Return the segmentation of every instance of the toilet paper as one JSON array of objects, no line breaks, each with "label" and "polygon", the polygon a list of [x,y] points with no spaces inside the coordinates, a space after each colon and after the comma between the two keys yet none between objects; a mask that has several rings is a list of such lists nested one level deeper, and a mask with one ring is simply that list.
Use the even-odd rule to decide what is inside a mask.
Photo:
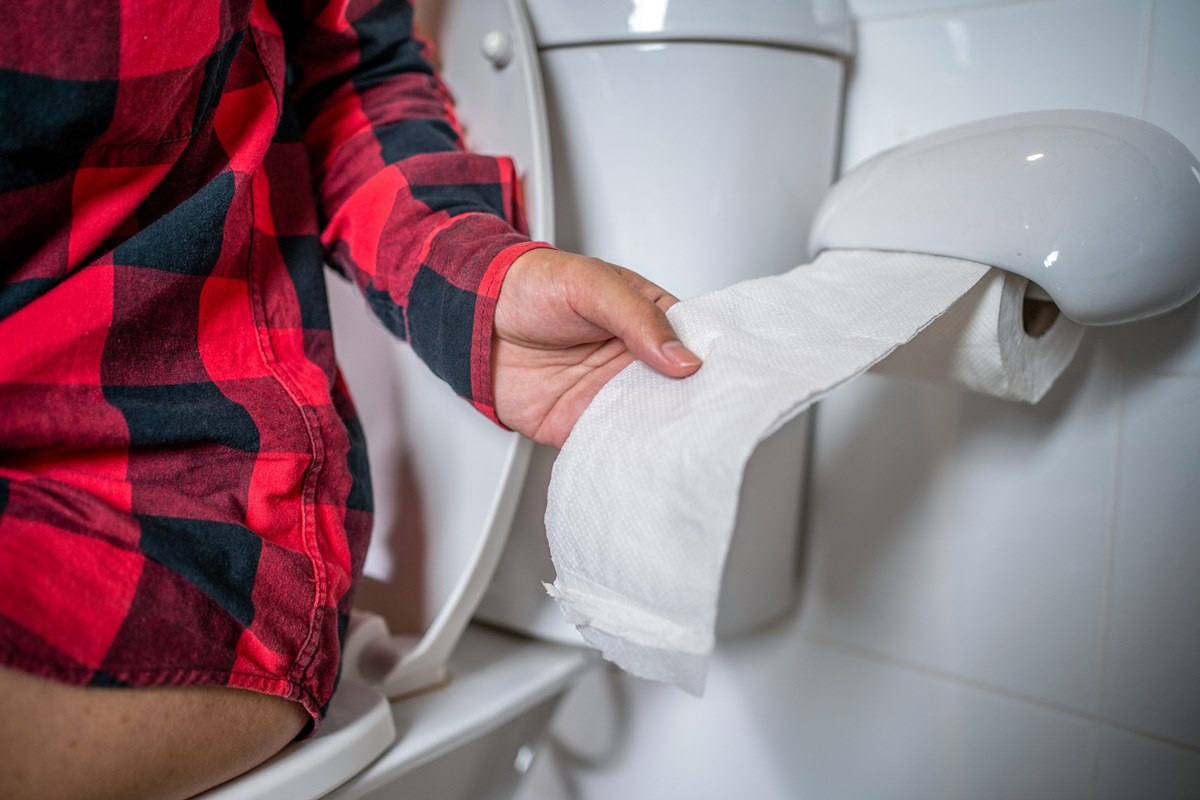
[{"label": "toilet paper", "polygon": [[834,388],[867,369],[952,309],[944,324],[931,331],[930,353],[888,367],[926,377],[956,380],[1005,397],[1039,398],[1070,358],[1079,335],[1068,320],[1058,321],[1038,340],[1021,330],[1022,281],[973,262],[916,254],[835,251],[783,275],[748,281],[675,305],[668,314],[681,340],[705,361],[698,373],[682,381],[664,377],[636,361],[603,387],[577,423],[555,463],[548,495],[546,527],[557,580],[546,588],[584,639],[617,665],[638,676],[673,683],[696,695],[702,692],[713,633],[721,575],[733,528],[743,469],[757,444]]},{"label": "toilet paper", "polygon": [[999,398],[1038,403],[1073,358],[1085,329],[1061,315],[1053,304],[1030,299],[1026,294],[1029,283],[1025,278],[999,270],[993,270],[908,345],[899,348],[875,367],[874,372],[933,381],[957,383],[975,392]]}]

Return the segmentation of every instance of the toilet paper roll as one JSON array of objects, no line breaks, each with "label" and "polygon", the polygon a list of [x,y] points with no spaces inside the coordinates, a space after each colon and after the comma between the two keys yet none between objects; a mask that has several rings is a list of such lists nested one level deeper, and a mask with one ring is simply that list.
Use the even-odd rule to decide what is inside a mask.
[{"label": "toilet paper roll", "polygon": [[953,382],[980,394],[1032,403],[1040,401],[1072,359],[1083,337],[1084,327],[1064,317],[1052,303],[1030,298],[1028,279],[1000,270],[993,270],[909,344],[901,347],[873,368],[874,372],[938,382]]},{"label": "toilet paper roll", "polygon": [[[554,465],[547,503],[546,528],[557,580],[546,587],[571,624],[608,659],[635,675],[673,683],[696,695],[702,692],[713,636],[720,580],[734,524],[743,468],[758,443],[837,386],[875,364],[926,327],[976,286],[990,269],[971,262],[912,254],[836,251],[784,275],[752,280],[675,305],[668,314],[682,341],[705,360],[701,370],[686,380],[667,379],[636,361],[607,384],[580,418]],[[987,280],[969,301],[983,318],[995,312],[996,325],[1020,325],[1000,278]],[[981,359],[964,356],[958,372],[985,386],[1003,381],[979,377]],[[1004,376],[1014,373],[1011,348],[995,345]],[[994,329],[989,336],[999,342],[1009,335]]]}]

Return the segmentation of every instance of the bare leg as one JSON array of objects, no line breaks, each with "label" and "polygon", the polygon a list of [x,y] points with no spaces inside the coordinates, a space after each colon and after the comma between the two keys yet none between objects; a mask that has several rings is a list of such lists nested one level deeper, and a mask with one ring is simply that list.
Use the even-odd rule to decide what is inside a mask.
[{"label": "bare leg", "polygon": [[68,686],[0,667],[0,798],[126,798],[185,798],[237,776],[266,760],[296,737],[309,717],[298,703],[250,691],[211,687],[177,687],[127,690]]}]

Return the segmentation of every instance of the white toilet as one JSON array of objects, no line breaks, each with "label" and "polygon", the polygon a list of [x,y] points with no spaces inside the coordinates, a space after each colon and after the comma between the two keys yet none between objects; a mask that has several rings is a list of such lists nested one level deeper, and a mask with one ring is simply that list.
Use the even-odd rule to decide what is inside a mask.
[{"label": "white toilet", "polygon": [[[804,259],[806,225],[833,177],[850,22],[842,1],[667,4],[661,1],[569,3],[511,0],[449,0],[421,9],[472,147],[516,158],[533,236],[635,268],[684,297],[785,269]],[[597,660],[578,643],[538,583],[552,577],[541,520],[552,451],[498,430],[453,396],[367,315],[354,291],[335,279],[330,284],[336,343],[371,444],[377,526],[347,650],[343,684],[319,737],[289,749],[258,769],[205,795],[210,798],[380,797],[497,798],[510,796],[558,697]],[[733,549],[726,579],[737,586],[721,614],[722,630],[751,629],[787,608],[793,595],[807,421],[798,421],[765,445],[752,463],[746,489],[761,500],[746,503],[738,524],[759,530],[759,547]],[[465,625],[490,585],[479,619],[549,642]],[[508,546],[495,580],[490,579],[507,537]],[[742,233],[698,238],[695,231]],[[389,705],[384,699],[423,691]]]},{"label": "white toilet", "polygon": [[[744,0],[740,3],[654,0],[446,0],[432,7],[427,31],[435,40],[470,143],[477,149],[516,157],[534,236],[636,269],[684,298],[809,261],[809,223],[819,217],[811,246],[906,249],[983,260],[1038,280],[1068,315],[1095,324],[1168,311],[1200,290],[1200,234],[1167,218],[1200,214],[1198,162],[1145,132],[1149,161],[1141,157],[1142,130],[1104,116],[1073,118],[1066,140],[1049,117],[985,126],[873,161],[826,196],[834,175],[851,27],[844,0]],[[337,347],[370,441],[377,508],[376,533],[346,651],[344,679],[319,737],[293,746],[260,768],[203,796],[210,798],[500,798],[512,796],[558,700],[596,661],[540,586],[554,577],[541,524],[553,452],[492,426],[432,377],[366,313],[354,291],[335,279],[330,287]],[[1096,182],[1044,185],[989,157],[1026,144],[1025,136],[1067,149],[1094,125],[1094,141],[1117,141],[1134,155],[1119,180],[1142,183],[1154,201],[1136,211],[1176,232],[1117,255],[1108,274],[1046,273],[1004,259],[1013,235],[1005,225],[963,225],[992,213],[964,199],[972,181],[992,180],[1015,196],[1048,197],[1052,216],[1098,190]],[[802,416],[761,445],[748,467],[718,615],[718,634],[752,630],[786,611],[794,599],[808,420]],[[959,218],[908,202],[909,191],[940,167],[964,174],[951,199]],[[898,210],[941,225],[885,224]],[[1052,232],[1030,231],[1032,253]],[[1113,206],[1105,214],[1126,215],[1129,206]],[[1073,216],[1087,223],[1087,202]],[[474,617],[504,631],[468,622]]]}]

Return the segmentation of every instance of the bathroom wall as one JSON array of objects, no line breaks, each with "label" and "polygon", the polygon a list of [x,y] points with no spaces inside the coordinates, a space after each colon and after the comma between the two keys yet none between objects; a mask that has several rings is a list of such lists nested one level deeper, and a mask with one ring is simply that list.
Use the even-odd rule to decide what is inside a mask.
[{"label": "bathroom wall", "polygon": [[[602,673],[569,698],[525,791],[525,800],[634,798],[881,799],[1000,798],[1200,798],[1200,302],[1161,319],[1088,334],[1078,359],[1043,403],[1032,408],[976,397],[953,388],[867,375],[819,407],[803,592],[796,613],[764,632],[721,644],[702,702],[664,687]],[[859,49],[848,92],[843,167],[847,169],[875,152],[937,128],[995,114],[1056,107],[1100,109],[1138,116],[1164,127],[1200,154],[1200,2],[1189,0],[852,0]]]}]

